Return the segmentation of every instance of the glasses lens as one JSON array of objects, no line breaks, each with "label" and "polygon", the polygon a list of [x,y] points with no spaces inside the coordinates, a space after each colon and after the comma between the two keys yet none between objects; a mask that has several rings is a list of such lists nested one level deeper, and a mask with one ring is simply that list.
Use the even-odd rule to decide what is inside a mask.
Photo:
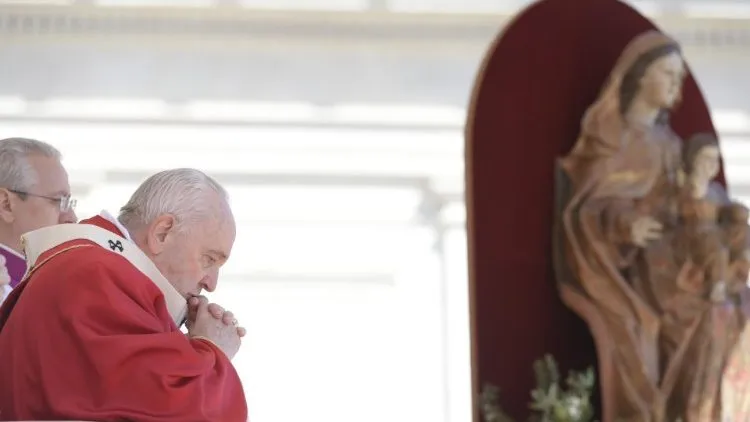
[{"label": "glasses lens", "polygon": [[75,209],[77,202],[75,199],[71,199],[71,197],[67,196],[61,198],[60,205],[62,213],[63,212],[67,212]]}]

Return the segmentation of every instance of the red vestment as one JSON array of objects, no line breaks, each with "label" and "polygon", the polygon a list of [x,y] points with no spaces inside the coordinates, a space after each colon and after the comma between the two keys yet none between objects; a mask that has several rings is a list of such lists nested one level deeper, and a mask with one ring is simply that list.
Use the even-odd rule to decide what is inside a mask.
[{"label": "red vestment", "polygon": [[[89,240],[72,240],[41,254],[30,276],[13,291],[0,309],[0,420],[69,419],[100,421],[150,421],[247,422],[247,406],[241,382],[228,357],[212,343],[199,339],[190,339],[179,330],[167,308],[164,295],[154,282],[122,256]],[[121,235],[115,226],[100,216],[80,223],[95,225]]]}]

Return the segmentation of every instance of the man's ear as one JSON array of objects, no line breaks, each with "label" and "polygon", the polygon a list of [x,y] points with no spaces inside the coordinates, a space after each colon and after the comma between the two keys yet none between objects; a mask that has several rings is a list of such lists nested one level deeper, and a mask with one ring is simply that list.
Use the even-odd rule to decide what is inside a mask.
[{"label": "man's ear", "polygon": [[15,218],[13,211],[15,206],[12,193],[8,190],[4,188],[0,188],[0,221],[9,224],[14,222]]},{"label": "man's ear", "polygon": [[158,217],[150,224],[147,236],[147,243],[151,253],[157,255],[163,252],[166,244],[171,240],[172,235],[174,235],[176,227],[176,220],[174,216],[170,214],[165,214]]}]

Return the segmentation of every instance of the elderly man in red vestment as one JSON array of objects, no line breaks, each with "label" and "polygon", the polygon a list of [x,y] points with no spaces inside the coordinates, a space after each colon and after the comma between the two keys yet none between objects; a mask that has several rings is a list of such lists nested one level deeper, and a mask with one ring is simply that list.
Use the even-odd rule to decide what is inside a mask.
[{"label": "elderly man in red vestment", "polygon": [[[216,288],[219,268],[226,262],[235,239],[235,225],[225,191],[217,182],[195,169],[178,169],[159,173],[144,181],[115,219],[105,212],[79,224],[62,224],[37,230],[22,236],[29,267],[26,278],[11,293],[0,310],[0,420],[52,419],[110,421],[177,421],[246,422],[247,407],[241,382],[230,360],[237,352],[245,332],[230,313],[199,295]],[[187,335],[178,329],[186,321]]]},{"label": "elderly man in red vestment", "polygon": [[75,200],[71,199],[68,175],[61,163],[61,154],[56,148],[42,141],[24,138],[9,138],[0,140],[0,304],[11,290],[19,283],[26,270],[26,265],[21,246],[21,234],[58,223],[74,223],[77,219],[74,212]]}]

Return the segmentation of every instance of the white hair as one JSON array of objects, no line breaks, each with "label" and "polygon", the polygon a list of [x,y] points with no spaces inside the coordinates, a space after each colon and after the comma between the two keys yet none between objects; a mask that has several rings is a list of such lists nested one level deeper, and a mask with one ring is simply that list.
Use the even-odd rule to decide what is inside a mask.
[{"label": "white hair", "polygon": [[147,225],[160,216],[166,214],[172,214],[176,219],[179,230],[185,229],[185,223],[198,221],[215,216],[222,206],[221,202],[217,204],[216,196],[228,206],[228,195],[225,189],[214,179],[198,170],[187,168],[179,168],[160,172],[150,177],[139,186],[127,203],[120,210],[119,221],[129,229],[139,225]]},{"label": "white hair", "polygon": [[60,152],[52,146],[42,141],[31,139],[15,137],[0,140],[0,187],[22,191],[27,191],[38,182],[38,174],[29,161],[29,157],[34,156],[41,156],[61,160],[62,156]]}]

